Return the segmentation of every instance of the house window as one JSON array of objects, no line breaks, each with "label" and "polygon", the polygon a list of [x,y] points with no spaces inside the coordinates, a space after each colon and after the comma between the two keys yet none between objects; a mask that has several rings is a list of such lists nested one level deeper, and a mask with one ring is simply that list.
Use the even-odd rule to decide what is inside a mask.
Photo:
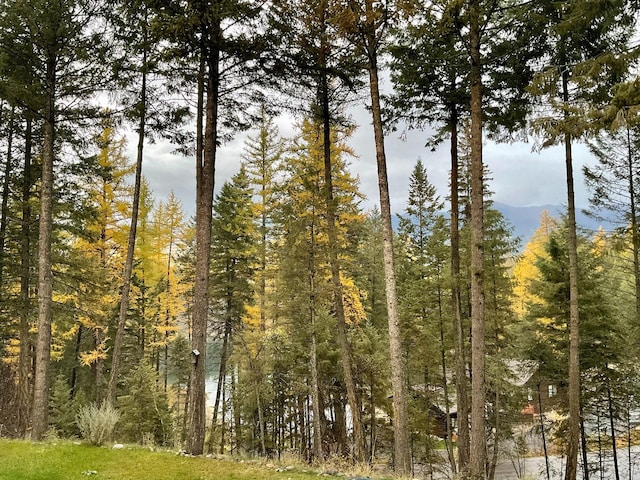
[{"label": "house window", "polygon": [[557,386],[553,385],[549,384],[551,385],[548,385],[548,396],[549,398],[553,397],[557,395]]}]

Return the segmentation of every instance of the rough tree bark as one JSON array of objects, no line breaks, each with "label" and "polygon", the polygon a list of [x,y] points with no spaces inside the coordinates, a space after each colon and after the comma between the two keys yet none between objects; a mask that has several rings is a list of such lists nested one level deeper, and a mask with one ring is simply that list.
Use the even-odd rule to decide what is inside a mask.
[{"label": "rough tree bark", "polygon": [[[220,52],[216,47],[219,43],[220,32],[219,25],[213,25],[209,46],[203,48],[207,74],[206,85],[206,94],[204,143],[199,151],[203,155],[197,155],[196,181],[196,261],[192,329],[192,346],[193,360],[190,380],[189,419],[189,428],[187,436],[187,452],[197,455],[203,454],[206,425],[205,405],[206,401],[205,388],[205,373],[206,336],[209,300],[209,273],[213,198],[217,133],[219,82],[219,62]],[[201,116],[199,116],[200,122],[199,132],[201,132]]]},{"label": "rough tree bark", "polygon": [[[357,396],[353,371],[350,345],[348,340],[343,298],[343,293],[338,254],[339,244],[336,221],[336,204],[333,193],[331,147],[331,118],[329,102],[329,81],[327,75],[327,61],[325,57],[326,47],[320,49],[319,65],[323,69],[320,80],[320,89],[323,131],[324,182],[324,197],[327,209],[327,218],[330,264],[337,329],[337,333],[343,377],[347,392],[348,403],[351,410],[353,429],[353,439],[355,450],[355,460],[362,463],[365,458],[364,436],[363,434],[360,405]],[[321,41],[326,43],[325,33],[323,33]],[[326,12],[326,6],[322,11],[323,16]]]},{"label": "rough tree bark", "polygon": [[456,104],[452,104],[450,109],[451,151],[450,198],[451,205],[450,212],[450,232],[451,272],[452,282],[451,287],[452,293],[451,297],[455,338],[455,350],[456,394],[458,421],[458,465],[460,473],[467,471],[469,460],[469,410],[466,344],[462,314],[460,280],[460,245],[459,222],[459,169],[458,146],[458,117]]},{"label": "rough tree bark", "polygon": [[374,50],[369,50],[369,75],[373,122],[376,147],[376,154],[382,225],[383,256],[386,298],[387,304],[393,399],[394,423],[394,469],[398,475],[409,475],[412,469],[407,408],[401,335],[399,322],[398,305],[395,272],[395,262],[393,246],[393,235],[385,149],[380,101],[377,59]]},{"label": "rough tree bark", "polygon": [[31,278],[31,224],[33,220],[32,216],[31,201],[33,179],[32,166],[32,136],[33,122],[31,116],[27,114],[26,119],[22,195],[21,242],[20,249],[21,264],[20,269],[20,344],[19,367],[19,435],[25,435],[29,426],[32,390],[32,357],[33,339],[30,333],[31,323],[31,300],[30,296]]},{"label": "rough tree bark", "polygon": [[317,353],[316,324],[316,283],[315,276],[316,272],[315,261],[315,252],[316,244],[315,225],[312,223],[310,234],[311,254],[309,262],[309,311],[311,327],[311,348],[310,357],[311,389],[313,416],[313,457],[316,462],[322,463],[324,459],[322,441],[323,435],[321,417],[318,368]]},{"label": "rough tree bark", "polygon": [[[578,455],[580,440],[580,378],[579,355],[579,328],[578,289],[577,278],[578,274],[577,259],[577,237],[572,155],[572,141],[570,133],[565,133],[564,138],[567,192],[568,218],[569,287],[570,293],[569,308],[570,312],[569,353],[569,418],[568,423],[569,437],[567,447],[567,461],[565,473],[565,480],[575,480],[577,475]],[[562,72],[562,88],[564,104],[568,106],[569,96],[568,86],[569,76],[568,67],[564,66]]]},{"label": "rough tree bark", "polygon": [[[13,152],[13,142],[15,121],[14,114],[16,109],[12,107],[8,123],[6,159],[5,158],[4,175],[2,187],[1,212],[0,215],[0,285],[2,285],[3,279],[5,260],[5,254],[6,232],[8,221],[8,207],[11,172],[13,168],[13,162],[12,158]],[[0,102],[0,125],[3,120],[2,115],[4,107],[4,102]]]},{"label": "rough tree bark", "polygon": [[470,10],[469,41],[471,66],[470,75],[471,117],[471,283],[471,306],[472,340],[471,351],[472,359],[472,389],[469,473],[472,480],[479,480],[485,478],[487,454],[486,450],[485,411],[486,407],[485,364],[485,305],[484,282],[484,251],[483,204],[484,198],[482,144],[482,73],[480,43],[481,28],[480,23],[480,0],[471,0],[469,6]]},{"label": "rough tree bark", "polygon": [[48,428],[49,377],[52,319],[52,296],[53,284],[51,248],[52,232],[53,182],[54,174],[53,170],[55,135],[56,61],[50,58],[47,62],[46,69],[46,88],[44,102],[44,130],[43,147],[41,159],[42,165],[38,253],[38,309],[37,338],[35,352],[35,365],[34,392],[32,416],[32,439],[41,441]]}]

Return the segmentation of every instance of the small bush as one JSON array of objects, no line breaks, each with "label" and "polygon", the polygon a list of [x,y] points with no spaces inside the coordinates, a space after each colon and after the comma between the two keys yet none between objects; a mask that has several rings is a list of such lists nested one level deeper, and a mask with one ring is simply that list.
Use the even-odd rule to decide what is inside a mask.
[{"label": "small bush", "polygon": [[81,433],[82,437],[92,444],[100,446],[112,439],[115,428],[120,416],[117,410],[106,404],[99,407],[95,404],[91,404],[80,408],[76,421]]}]

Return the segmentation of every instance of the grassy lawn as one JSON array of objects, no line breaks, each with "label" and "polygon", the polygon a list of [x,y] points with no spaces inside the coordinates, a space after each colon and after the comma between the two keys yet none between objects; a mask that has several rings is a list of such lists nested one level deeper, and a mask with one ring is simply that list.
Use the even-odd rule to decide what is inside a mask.
[{"label": "grassy lawn", "polygon": [[278,473],[275,467],[262,465],[257,463],[201,458],[187,457],[165,452],[155,452],[135,447],[116,450],[106,447],[99,447],[62,441],[54,443],[34,443],[0,439],[0,480],[210,480],[305,480],[318,479],[318,472],[299,468]]}]

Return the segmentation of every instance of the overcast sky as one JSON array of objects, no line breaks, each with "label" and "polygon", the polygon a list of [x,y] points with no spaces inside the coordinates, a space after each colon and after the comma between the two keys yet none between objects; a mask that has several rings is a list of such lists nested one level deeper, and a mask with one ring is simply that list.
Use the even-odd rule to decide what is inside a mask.
[{"label": "overcast sky", "polygon": [[[515,206],[550,205],[566,204],[566,188],[563,147],[549,148],[540,153],[532,151],[532,143],[498,144],[484,142],[484,160],[493,175],[489,187],[494,193],[494,201]],[[401,213],[406,205],[409,177],[417,159],[421,158],[427,170],[430,182],[435,185],[441,198],[446,198],[448,190],[448,179],[450,162],[448,144],[444,144],[433,152],[424,147],[427,137],[424,132],[408,130],[401,136],[401,132],[391,133],[386,139],[389,184],[393,213]],[[185,214],[192,215],[195,210],[195,163],[193,159],[173,154],[174,147],[166,142],[146,145],[143,172],[151,187],[157,201],[165,201],[171,191],[181,200]],[[361,191],[368,197],[362,206],[367,210],[378,204],[377,174],[373,138],[373,132],[367,112],[363,111],[355,113],[354,119],[359,126],[349,141],[358,156],[350,159],[352,171],[359,177]],[[238,170],[246,135],[242,134],[219,149],[216,167],[216,190]],[[577,207],[587,207],[587,197],[581,172],[584,161],[593,161],[585,147],[577,145],[574,150],[574,164]],[[281,137],[292,137],[295,133],[293,119],[281,116],[278,120]],[[135,139],[129,138],[128,148],[131,158],[135,158]]]}]

